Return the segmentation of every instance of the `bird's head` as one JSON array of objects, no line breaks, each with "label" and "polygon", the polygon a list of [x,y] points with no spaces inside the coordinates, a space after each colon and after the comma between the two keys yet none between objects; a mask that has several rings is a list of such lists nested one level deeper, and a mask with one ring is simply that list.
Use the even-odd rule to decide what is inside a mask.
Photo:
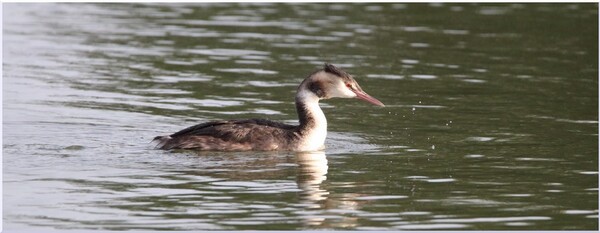
[{"label": "bird's head", "polygon": [[364,91],[362,89],[352,76],[341,69],[329,63],[325,63],[324,68],[313,73],[303,81],[298,90],[299,93],[310,92],[320,99],[339,98],[356,98],[378,106],[385,106],[382,102],[371,96]]}]

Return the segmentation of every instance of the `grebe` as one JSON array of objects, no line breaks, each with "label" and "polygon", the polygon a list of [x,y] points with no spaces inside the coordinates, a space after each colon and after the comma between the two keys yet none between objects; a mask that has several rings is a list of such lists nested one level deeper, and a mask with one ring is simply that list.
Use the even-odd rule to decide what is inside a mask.
[{"label": "grebe", "polygon": [[191,149],[211,151],[273,151],[277,150],[292,151],[315,151],[323,148],[327,132],[327,122],[324,114],[319,105],[319,100],[333,98],[357,98],[378,106],[385,106],[382,102],[364,92],[351,75],[331,64],[325,63],[324,68],[316,71],[311,74],[299,85],[295,99],[295,103],[299,120],[299,125],[290,125],[263,119],[229,120],[208,122],[189,127],[173,134],[166,136],[156,136],[153,141],[158,141],[157,149]]}]

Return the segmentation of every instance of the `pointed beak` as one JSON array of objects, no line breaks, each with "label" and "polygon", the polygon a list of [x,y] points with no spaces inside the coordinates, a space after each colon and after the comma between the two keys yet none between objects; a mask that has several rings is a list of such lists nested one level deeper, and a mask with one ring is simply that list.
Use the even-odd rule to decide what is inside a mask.
[{"label": "pointed beak", "polygon": [[372,104],[383,107],[385,106],[382,102],[371,96],[365,92],[360,90],[351,90],[357,95],[356,98],[357,98]]}]

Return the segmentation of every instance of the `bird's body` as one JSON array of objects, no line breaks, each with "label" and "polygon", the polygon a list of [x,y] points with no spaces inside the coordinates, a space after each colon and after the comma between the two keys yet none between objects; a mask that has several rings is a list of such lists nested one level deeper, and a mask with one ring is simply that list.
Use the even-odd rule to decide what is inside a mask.
[{"label": "bird's body", "polygon": [[298,88],[295,100],[296,107],[299,119],[299,125],[291,125],[263,119],[230,120],[208,122],[189,127],[173,134],[166,136],[159,136],[154,139],[159,142],[157,146],[161,149],[191,149],[213,151],[272,151],[276,150],[295,151],[311,151],[323,149],[327,131],[327,122],[324,114],[319,106],[319,100],[337,97],[344,98],[359,98],[371,103],[382,106],[381,102],[365,93],[350,75],[338,68],[330,64],[325,64],[324,69],[315,72],[305,79]]}]

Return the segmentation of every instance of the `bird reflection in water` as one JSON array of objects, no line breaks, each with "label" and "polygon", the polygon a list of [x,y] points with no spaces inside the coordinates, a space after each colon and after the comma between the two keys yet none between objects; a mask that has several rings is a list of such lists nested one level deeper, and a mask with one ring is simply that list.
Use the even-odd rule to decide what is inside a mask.
[{"label": "bird reflection in water", "polygon": [[328,162],[325,153],[322,151],[314,151],[312,152],[301,152],[296,154],[296,161],[299,166],[298,173],[296,177],[298,188],[302,190],[300,196],[302,201],[310,208],[321,208],[318,202],[326,199],[329,192],[321,188],[321,183],[326,180],[326,176],[328,169]]},{"label": "bird reflection in water", "polygon": [[[336,229],[347,228],[357,225],[358,218],[354,214],[358,212],[364,202],[355,200],[361,195],[356,193],[334,192],[330,188],[336,187],[354,187],[359,184],[352,182],[336,182],[332,184],[327,179],[329,164],[325,151],[313,151],[309,152],[281,153],[277,152],[267,153],[198,153],[196,158],[203,159],[195,164],[202,164],[202,169],[187,170],[197,176],[202,176],[220,179],[218,181],[210,182],[211,186],[202,189],[218,190],[224,196],[234,196],[239,192],[246,194],[256,193],[261,195],[276,193],[297,192],[297,200],[287,200],[296,209],[292,211],[307,229],[318,228]],[[260,203],[265,204],[270,201],[260,198]],[[288,179],[292,176],[294,180]]]},{"label": "bird reflection in water", "polygon": [[[303,220],[305,225],[310,228],[319,226],[332,229],[341,228],[348,228],[356,225],[358,219],[353,216],[344,216],[344,213],[353,213],[360,207],[360,203],[354,200],[358,194],[344,193],[338,193],[336,197],[332,197],[327,189],[328,184],[323,182],[327,181],[328,165],[328,161],[324,151],[313,151],[311,152],[303,152],[297,153],[295,157],[298,168],[296,178],[297,185],[300,190],[300,201],[304,207],[303,215]],[[350,186],[354,184],[349,183],[344,185]]]}]

